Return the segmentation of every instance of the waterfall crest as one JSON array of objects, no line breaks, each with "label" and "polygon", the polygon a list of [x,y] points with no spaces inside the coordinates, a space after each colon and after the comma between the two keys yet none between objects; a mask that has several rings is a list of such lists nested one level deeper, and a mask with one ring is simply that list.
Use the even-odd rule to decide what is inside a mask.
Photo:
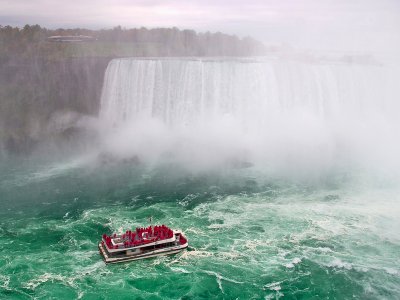
[{"label": "waterfall crest", "polygon": [[390,113],[393,104],[388,91],[392,91],[386,69],[382,66],[330,64],[310,64],[298,62],[286,62],[270,60],[217,60],[161,59],[157,60],[147,59],[114,59],[108,66],[102,95],[100,117],[117,123],[141,116],[157,118],[170,125],[186,124],[227,115],[231,115],[244,123],[255,122],[259,125],[270,116],[275,116],[294,111],[306,111],[316,116],[327,118],[345,114],[358,115],[371,112]]}]

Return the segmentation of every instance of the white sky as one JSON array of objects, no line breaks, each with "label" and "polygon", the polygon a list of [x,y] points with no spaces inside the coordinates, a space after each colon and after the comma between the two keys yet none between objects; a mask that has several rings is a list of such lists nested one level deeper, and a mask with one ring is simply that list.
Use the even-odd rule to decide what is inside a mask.
[{"label": "white sky", "polygon": [[0,0],[0,25],[22,26],[26,24],[37,24],[50,28],[71,28],[82,27],[94,29],[109,28],[119,25],[126,28],[139,27],[177,27],[181,29],[193,29],[197,31],[219,31],[241,36],[250,35],[267,44],[288,44],[298,48],[333,50],[370,51],[380,51],[390,49],[400,49],[400,0],[262,0],[188,0],[184,1],[174,0],[76,0],[62,1],[40,0]]}]

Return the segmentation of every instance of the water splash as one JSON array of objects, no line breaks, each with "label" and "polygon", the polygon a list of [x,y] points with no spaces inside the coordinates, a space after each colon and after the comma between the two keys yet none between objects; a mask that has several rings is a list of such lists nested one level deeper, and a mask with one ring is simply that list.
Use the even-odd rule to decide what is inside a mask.
[{"label": "water splash", "polygon": [[101,131],[104,138],[103,151],[125,158],[134,156],[145,162],[155,163],[170,160],[195,168],[209,168],[219,166],[224,163],[236,168],[245,168],[253,165],[266,167],[271,170],[288,173],[322,171],[345,165],[395,171],[400,164],[398,134],[400,126],[396,113],[399,109],[398,97],[400,90],[395,79],[400,69],[390,66],[335,63],[313,63],[267,59],[236,59],[232,60],[214,59],[117,59],[110,62],[106,72],[101,101],[100,118],[103,125]]}]

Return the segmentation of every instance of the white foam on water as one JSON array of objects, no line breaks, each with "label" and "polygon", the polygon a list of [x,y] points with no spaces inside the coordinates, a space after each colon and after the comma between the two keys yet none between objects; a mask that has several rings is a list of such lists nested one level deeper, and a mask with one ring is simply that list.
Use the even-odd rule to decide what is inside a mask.
[{"label": "white foam on water", "polygon": [[1,275],[0,273],[0,287],[4,289],[7,289],[8,291],[10,282],[10,277],[5,275]]},{"label": "white foam on water", "polygon": [[208,257],[213,256],[213,253],[208,251],[196,250],[192,251],[184,251],[180,257],[180,258],[185,259],[200,258],[204,258]]},{"label": "white foam on water", "polygon": [[351,263],[345,262],[337,258],[335,258],[332,262],[328,264],[328,266],[333,267],[345,269],[350,270],[354,267],[353,266]]},{"label": "white foam on water", "polygon": [[[265,273],[275,266],[283,266],[289,269],[293,269],[304,260],[309,260],[322,267],[341,269],[345,271],[352,270],[359,272],[381,271],[385,272],[398,263],[394,252],[399,243],[394,229],[390,230],[390,226],[396,223],[396,217],[399,207],[397,189],[362,189],[350,187],[340,190],[340,197],[336,197],[334,201],[320,201],[325,198],[327,191],[315,192],[307,197],[295,190],[288,194],[284,193],[271,200],[260,194],[227,196],[212,202],[201,204],[189,213],[191,218],[212,222],[217,219],[221,224],[208,226],[208,236],[221,253],[232,253],[232,255],[213,255],[214,259],[229,259],[239,252],[250,265],[265,266]],[[226,237],[223,241],[218,237],[221,232]],[[391,268],[394,276],[396,268]]]},{"label": "white foam on water", "polygon": [[220,251],[219,251],[217,256],[221,257],[226,260],[235,260],[241,257],[245,257],[241,253],[237,251],[232,250],[228,252]]},{"label": "white foam on water", "polygon": [[206,233],[198,227],[190,227],[186,229],[185,232],[189,233],[189,232],[194,234],[197,235],[205,235]]},{"label": "white foam on water", "polygon": [[294,264],[292,263],[289,263],[285,264],[285,267],[291,269],[289,268],[294,268]]},{"label": "white foam on water", "polygon": [[264,288],[267,289],[276,291],[280,291],[281,290],[281,286],[279,285],[283,282],[274,282],[264,285]]},{"label": "white foam on water", "polygon": [[43,274],[31,280],[24,284],[24,288],[25,287],[29,289],[34,290],[39,286],[49,281],[52,282],[60,282],[63,284],[76,288],[76,286],[74,282],[76,278],[68,276],[64,276],[60,274],[46,273]]},{"label": "white foam on water", "polygon": [[183,200],[178,201],[178,203],[184,207],[185,207],[190,204],[190,202],[196,199],[199,195],[197,194],[189,194],[182,199]]},{"label": "white foam on water", "polygon": [[296,259],[295,257],[292,261],[293,264],[299,264],[301,261],[301,259],[296,257]]},{"label": "white foam on water", "polygon": [[222,285],[222,281],[225,281],[238,284],[242,284],[245,283],[241,281],[237,281],[226,277],[224,277],[220,274],[216,272],[212,271],[204,270],[203,272],[209,275],[214,276],[215,276],[217,282],[220,290],[224,295],[224,290]]},{"label": "white foam on water", "polygon": [[400,275],[400,271],[396,269],[392,268],[385,268],[385,270],[388,274],[393,275]]},{"label": "white foam on water", "polygon": [[296,257],[297,258],[295,258],[290,262],[286,264],[285,263],[285,267],[290,269],[295,267],[295,265],[300,263],[301,261],[301,259]]},{"label": "white foam on water", "polygon": [[192,273],[192,272],[185,269],[181,267],[170,267],[172,271],[180,273],[188,274]]}]

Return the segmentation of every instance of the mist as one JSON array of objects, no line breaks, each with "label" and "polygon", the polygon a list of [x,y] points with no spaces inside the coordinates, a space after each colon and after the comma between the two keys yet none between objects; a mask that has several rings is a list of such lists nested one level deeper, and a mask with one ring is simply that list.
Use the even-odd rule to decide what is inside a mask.
[{"label": "mist", "polygon": [[99,117],[101,137],[97,154],[106,153],[115,159],[133,159],[152,166],[166,162],[179,164],[193,171],[225,167],[261,169],[271,174],[297,177],[325,175],[338,170],[347,171],[364,169],[372,172],[397,174],[400,160],[397,154],[400,149],[399,136],[400,123],[397,118],[399,89],[396,80],[399,70],[398,66],[389,65],[327,60],[308,61],[271,56],[255,59],[125,59],[113,60],[108,66],[103,87]]},{"label": "mist", "polygon": [[376,1],[372,0],[362,1],[315,1],[311,0],[301,1],[288,0],[280,1],[270,0],[266,1],[252,0],[245,3],[241,1],[200,1],[196,0],[184,1],[120,1],[86,1],[82,3],[75,1],[65,3],[43,0],[33,2],[25,1],[12,2],[1,0],[2,10],[0,17],[1,23],[22,27],[27,23],[40,24],[52,29],[77,27],[94,29],[109,28],[118,25],[127,28],[146,26],[150,28],[169,27],[190,28],[199,32],[216,31],[238,35],[242,37],[250,35],[268,45],[286,45],[299,49],[368,52],[382,52],[396,54],[399,49],[400,41],[398,30],[400,28],[399,3],[395,0]]}]

